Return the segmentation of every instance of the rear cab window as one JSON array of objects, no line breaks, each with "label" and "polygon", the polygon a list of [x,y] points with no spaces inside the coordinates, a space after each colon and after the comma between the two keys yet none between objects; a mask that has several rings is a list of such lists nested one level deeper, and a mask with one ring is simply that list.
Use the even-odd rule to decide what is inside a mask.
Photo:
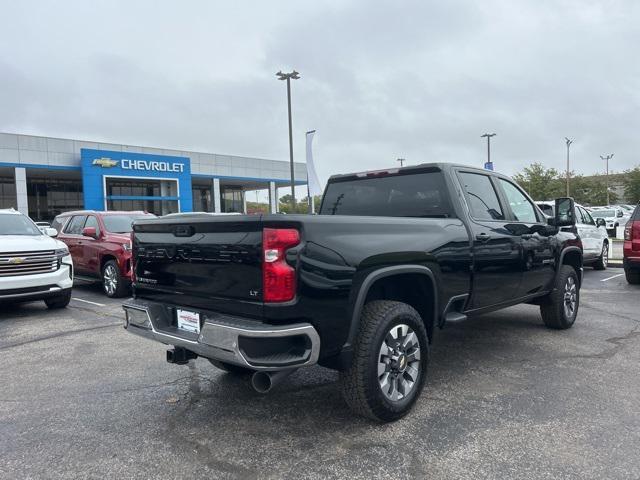
[{"label": "rear cab window", "polygon": [[443,174],[439,169],[431,169],[420,172],[402,171],[395,174],[373,173],[335,179],[328,183],[319,214],[324,215],[375,216],[433,218],[449,218],[454,216]]}]

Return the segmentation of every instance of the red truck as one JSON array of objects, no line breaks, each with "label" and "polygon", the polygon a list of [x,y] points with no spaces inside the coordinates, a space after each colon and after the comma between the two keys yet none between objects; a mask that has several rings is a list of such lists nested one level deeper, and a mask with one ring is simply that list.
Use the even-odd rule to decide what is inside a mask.
[{"label": "red truck", "polygon": [[623,264],[627,281],[631,284],[640,284],[640,204],[637,205],[630,219],[625,226],[623,253]]},{"label": "red truck", "polygon": [[131,234],[133,220],[155,216],[141,211],[73,211],[63,213],[55,218],[51,226],[58,231],[58,239],[62,241],[67,245],[73,259],[77,278],[90,281],[101,281],[105,294],[110,297],[122,297],[129,294],[131,282]]}]

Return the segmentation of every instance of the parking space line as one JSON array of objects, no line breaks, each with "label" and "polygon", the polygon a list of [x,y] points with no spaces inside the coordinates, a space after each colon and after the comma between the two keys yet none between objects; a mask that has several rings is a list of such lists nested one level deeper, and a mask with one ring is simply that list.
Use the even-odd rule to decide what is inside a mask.
[{"label": "parking space line", "polygon": [[72,300],[74,300],[86,303],[97,306],[101,307],[105,307],[107,305],[99,303],[86,300],[74,297],[72,297]]},{"label": "parking space line", "polygon": [[601,282],[607,281],[621,276],[624,274],[620,273],[622,274],[618,274],[601,280]]}]

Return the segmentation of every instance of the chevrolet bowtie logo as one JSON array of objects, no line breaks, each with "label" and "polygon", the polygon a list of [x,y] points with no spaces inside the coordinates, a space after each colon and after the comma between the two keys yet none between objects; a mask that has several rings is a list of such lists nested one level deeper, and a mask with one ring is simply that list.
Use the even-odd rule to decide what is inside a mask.
[{"label": "chevrolet bowtie logo", "polygon": [[116,166],[118,163],[118,161],[105,157],[97,159],[94,159],[92,163],[93,165],[97,165],[103,168],[108,168]]},{"label": "chevrolet bowtie logo", "polygon": [[23,257],[13,257],[8,259],[8,263],[16,265],[19,264],[24,263],[25,260],[27,260]]}]

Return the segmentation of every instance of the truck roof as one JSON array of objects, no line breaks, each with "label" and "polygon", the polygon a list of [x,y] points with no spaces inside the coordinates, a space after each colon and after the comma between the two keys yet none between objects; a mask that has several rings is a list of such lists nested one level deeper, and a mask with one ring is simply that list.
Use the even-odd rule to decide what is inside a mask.
[{"label": "truck roof", "polygon": [[91,214],[106,215],[124,215],[131,214],[140,215],[149,214],[149,212],[141,211],[107,211],[85,210],[79,210],[75,211],[71,211],[63,212],[57,216],[81,215]]},{"label": "truck roof", "polygon": [[363,178],[361,177],[389,174],[393,175],[400,173],[408,174],[413,173],[417,173],[421,171],[436,170],[442,171],[455,167],[478,171],[484,173],[490,172],[493,175],[507,177],[506,175],[493,171],[489,171],[485,169],[477,167],[462,164],[443,162],[435,162],[431,163],[425,163],[403,167],[394,167],[386,169],[364,171],[333,175],[329,177],[329,182],[337,180],[343,180],[354,177]]}]

